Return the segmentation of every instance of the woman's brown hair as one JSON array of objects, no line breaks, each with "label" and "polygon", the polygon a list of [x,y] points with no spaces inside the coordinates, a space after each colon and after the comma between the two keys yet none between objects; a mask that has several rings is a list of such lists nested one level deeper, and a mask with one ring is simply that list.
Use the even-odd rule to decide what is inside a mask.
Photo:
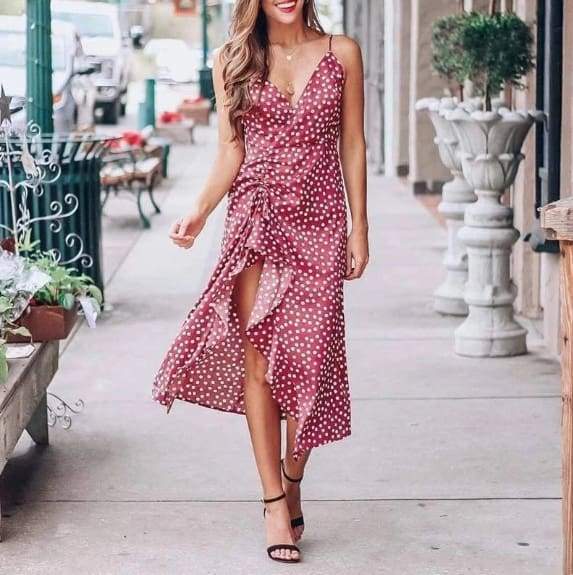
[{"label": "woman's brown hair", "polygon": [[[266,81],[268,74],[269,46],[267,30],[266,17],[261,7],[261,0],[237,0],[235,4],[230,31],[230,38],[221,48],[220,55],[225,95],[234,140],[241,137],[240,125],[242,116],[252,104],[249,92],[249,84],[256,79]],[[314,0],[304,0],[303,13],[304,22],[310,28],[324,34],[324,30],[319,22]]]}]

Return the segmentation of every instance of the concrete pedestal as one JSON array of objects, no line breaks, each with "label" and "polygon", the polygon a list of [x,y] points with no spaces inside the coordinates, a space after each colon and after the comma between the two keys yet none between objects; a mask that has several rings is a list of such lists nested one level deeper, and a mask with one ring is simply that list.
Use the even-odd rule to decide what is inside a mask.
[{"label": "concrete pedestal", "polygon": [[465,292],[465,300],[469,308],[469,314],[466,320],[455,332],[455,350],[457,354],[478,357],[508,356],[526,353],[526,330],[515,321],[513,315],[513,305],[516,295],[516,289],[510,277],[510,263],[512,247],[519,237],[519,233],[513,226],[513,209],[500,203],[504,192],[513,182],[523,156],[520,151],[524,140],[535,118],[535,114],[515,112],[502,108],[494,112],[468,111],[459,107],[445,116],[454,124],[460,145],[463,173],[468,183],[476,189],[477,201],[466,209],[463,227],[460,231],[460,239],[466,245],[468,254],[468,279]]},{"label": "concrete pedestal", "polygon": [[475,201],[476,197],[472,188],[463,177],[461,160],[458,153],[459,143],[453,125],[444,115],[457,107],[457,100],[450,98],[425,98],[417,102],[416,107],[417,111],[426,111],[432,122],[436,135],[434,142],[437,146],[442,163],[453,174],[453,180],[445,184],[442,191],[442,200],[439,206],[439,212],[445,217],[448,233],[448,244],[444,260],[446,271],[446,277],[444,281],[434,293],[434,308],[437,312],[449,315],[467,315],[468,308],[464,298],[464,290],[467,277],[467,254],[464,244],[460,241],[458,233],[463,223],[466,207]]}]

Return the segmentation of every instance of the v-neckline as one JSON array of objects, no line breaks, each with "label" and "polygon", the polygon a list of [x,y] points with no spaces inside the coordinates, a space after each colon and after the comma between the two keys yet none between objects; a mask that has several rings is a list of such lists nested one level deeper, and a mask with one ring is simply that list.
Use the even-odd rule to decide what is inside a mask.
[{"label": "v-neckline", "polygon": [[289,108],[293,112],[297,110],[307,91],[310,85],[321,66],[328,56],[333,53],[332,50],[329,49],[320,59],[314,68],[309,77],[297,101],[293,104],[283,92],[271,81],[267,78],[265,82],[274,89],[285,102]]}]

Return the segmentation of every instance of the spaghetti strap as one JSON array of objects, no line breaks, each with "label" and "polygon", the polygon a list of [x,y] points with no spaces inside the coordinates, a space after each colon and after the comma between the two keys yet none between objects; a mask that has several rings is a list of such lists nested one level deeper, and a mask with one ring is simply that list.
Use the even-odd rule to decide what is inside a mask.
[{"label": "spaghetti strap", "polygon": [[329,39],[329,52],[333,51],[332,50],[332,44],[333,34],[330,34]]}]

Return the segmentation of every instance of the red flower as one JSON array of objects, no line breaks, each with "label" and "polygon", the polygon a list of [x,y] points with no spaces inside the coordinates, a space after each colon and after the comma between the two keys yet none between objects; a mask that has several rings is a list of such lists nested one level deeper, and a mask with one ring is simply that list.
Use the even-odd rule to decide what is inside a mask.
[{"label": "red flower", "polygon": [[139,132],[131,131],[125,131],[122,136],[123,140],[130,146],[135,147],[140,147],[143,143],[143,138]]},{"label": "red flower", "polygon": [[13,253],[15,253],[15,246],[16,242],[14,237],[8,237],[0,241],[0,248],[3,250]]},{"label": "red flower", "polygon": [[160,116],[160,121],[165,124],[169,123],[173,123],[180,122],[182,118],[181,114],[177,112],[164,111]]}]

